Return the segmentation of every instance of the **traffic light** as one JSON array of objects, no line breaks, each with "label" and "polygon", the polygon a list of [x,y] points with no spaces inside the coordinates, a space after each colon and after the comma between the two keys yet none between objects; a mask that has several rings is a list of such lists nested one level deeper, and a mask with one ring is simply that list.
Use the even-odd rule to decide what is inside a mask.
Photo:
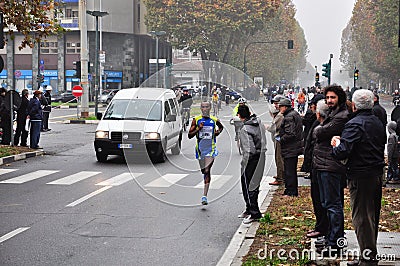
[{"label": "traffic light", "polygon": [[44,75],[42,74],[38,74],[37,77],[37,81],[40,85],[41,84],[44,82]]},{"label": "traffic light", "polygon": [[319,80],[319,74],[320,73],[316,72],[315,79],[316,82],[320,81]]},{"label": "traffic light", "polygon": [[359,76],[359,70],[357,69],[355,69],[354,74],[354,80],[358,80]]},{"label": "traffic light", "polygon": [[81,79],[81,61],[76,61],[77,62],[74,62],[76,74],[75,72],[75,78],[77,78]]},{"label": "traffic light", "polygon": [[328,78],[328,85],[330,85],[331,73],[331,58],[328,63],[322,64],[323,68],[322,67],[323,74],[321,75]]}]

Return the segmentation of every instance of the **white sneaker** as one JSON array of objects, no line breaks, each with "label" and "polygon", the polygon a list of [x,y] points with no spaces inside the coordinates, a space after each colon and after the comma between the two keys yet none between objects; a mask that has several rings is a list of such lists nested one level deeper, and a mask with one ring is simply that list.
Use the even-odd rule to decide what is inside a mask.
[{"label": "white sneaker", "polygon": [[237,216],[237,217],[242,219],[247,217],[249,214],[245,211],[242,212],[242,213]]},{"label": "white sneaker", "polygon": [[252,215],[249,215],[245,217],[242,222],[244,225],[249,225],[253,222],[258,220],[259,219],[255,219],[250,216]]}]

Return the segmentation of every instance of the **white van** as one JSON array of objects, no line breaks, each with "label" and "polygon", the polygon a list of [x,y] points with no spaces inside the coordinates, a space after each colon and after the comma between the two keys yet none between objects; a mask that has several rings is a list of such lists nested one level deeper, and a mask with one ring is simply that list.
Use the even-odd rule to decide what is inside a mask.
[{"label": "white van", "polygon": [[153,162],[164,162],[166,159],[166,151],[170,150],[175,155],[180,153],[182,136],[182,120],[175,94],[172,90],[159,88],[133,88],[129,89],[123,89],[116,93],[106,110],[99,123],[96,130],[94,144],[97,160],[100,162],[105,162],[108,155],[120,155],[124,156],[125,152],[132,153],[147,153]]}]

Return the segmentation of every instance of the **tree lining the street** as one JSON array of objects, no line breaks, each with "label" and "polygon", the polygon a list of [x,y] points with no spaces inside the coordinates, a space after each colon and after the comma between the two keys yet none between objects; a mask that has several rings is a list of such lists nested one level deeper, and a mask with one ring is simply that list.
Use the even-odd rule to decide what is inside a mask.
[{"label": "tree lining the street", "polygon": [[0,4],[0,13],[3,13],[4,21],[4,28],[11,40],[15,38],[15,33],[17,32],[23,35],[24,37],[18,48],[21,49],[28,46],[32,48],[35,42],[38,43],[50,35],[57,34],[65,32],[65,30],[59,23],[56,17],[57,12],[60,12],[59,8],[62,3],[58,0],[32,0],[28,1],[8,0],[3,0]]},{"label": "tree lining the street", "polygon": [[360,71],[360,79],[359,84],[363,84],[368,87],[372,81],[383,83],[383,86],[387,86],[392,89],[398,87],[397,83],[400,72],[400,50],[398,47],[398,16],[399,2],[396,0],[378,0],[374,1],[362,0],[358,0],[354,6],[352,18],[345,29],[342,34],[342,48],[340,60],[349,72],[349,76],[352,77],[354,70],[354,62],[356,62],[357,67]]},{"label": "tree lining the street", "polygon": [[[147,8],[146,23],[150,30],[167,32],[168,38],[176,48],[180,49],[184,48],[201,55],[202,60],[218,61],[242,69],[244,49],[248,43],[255,41],[286,40],[292,39],[295,43],[295,50],[286,52],[287,47],[282,44],[280,49],[269,49],[261,59],[257,56],[259,47],[249,47],[250,62],[247,73],[255,74],[257,69],[262,69],[261,75],[266,79],[276,81],[287,75],[283,69],[287,66],[286,72],[292,71],[291,78],[294,69],[299,65],[305,65],[305,57],[306,49],[304,34],[294,17],[295,11],[291,0],[215,0],[209,1],[187,0],[146,0],[145,3]],[[276,64],[277,60],[282,63]]]}]

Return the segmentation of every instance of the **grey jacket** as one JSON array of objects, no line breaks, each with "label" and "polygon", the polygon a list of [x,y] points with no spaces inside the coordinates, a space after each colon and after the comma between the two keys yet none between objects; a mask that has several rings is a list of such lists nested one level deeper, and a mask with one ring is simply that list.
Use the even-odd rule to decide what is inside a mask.
[{"label": "grey jacket", "polygon": [[258,156],[263,153],[267,150],[266,145],[266,141],[265,128],[260,119],[253,114],[249,119],[244,121],[243,127],[241,129],[239,133],[240,143],[243,154],[242,159],[242,165],[247,165],[248,160],[254,156]]},{"label": "grey jacket", "polygon": [[268,130],[271,134],[272,139],[275,143],[275,137],[279,136],[279,130],[282,122],[284,118],[283,114],[278,111],[275,115],[274,113],[273,119],[271,124],[268,128]]},{"label": "grey jacket", "polygon": [[389,122],[387,126],[389,133],[387,148],[388,160],[391,161],[397,161],[399,157],[398,146],[398,137],[395,130],[397,125],[396,122],[392,121],[390,122]]}]

